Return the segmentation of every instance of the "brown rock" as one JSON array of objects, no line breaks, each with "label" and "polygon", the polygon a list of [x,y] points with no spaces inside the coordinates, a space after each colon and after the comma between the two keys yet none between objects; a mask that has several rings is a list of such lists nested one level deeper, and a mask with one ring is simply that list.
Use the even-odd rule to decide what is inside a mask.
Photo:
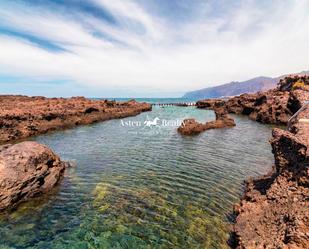
[{"label": "brown rock", "polygon": [[182,134],[183,135],[195,135],[207,130],[212,129],[231,127],[235,126],[236,125],[234,121],[230,116],[229,118],[227,111],[224,106],[223,107],[221,103],[215,103],[217,104],[213,104],[214,112],[215,110],[216,120],[214,121],[207,122],[204,124],[200,123],[193,119],[187,119],[183,121],[181,126],[178,128],[178,132]]},{"label": "brown rock", "polygon": [[[298,124],[296,120],[295,126],[296,128],[294,133],[279,129],[274,129],[271,143],[275,159],[275,164],[274,171],[266,176],[255,179],[248,180],[245,194],[239,205],[235,207],[236,221],[234,228],[234,232],[237,248],[290,248],[309,248],[309,142],[309,124]],[[300,116],[309,118],[309,110],[305,109]]]},{"label": "brown rock", "polygon": [[244,94],[229,99],[226,103],[227,112],[247,115],[252,119],[262,123],[275,124],[286,124],[292,115],[300,108],[304,101],[309,99],[309,93],[308,88],[309,76],[295,76],[291,77],[287,77],[279,81],[277,88],[263,92],[261,92],[250,94]]},{"label": "brown rock", "polygon": [[257,98],[257,95],[255,94],[242,94],[242,95],[231,98],[226,102],[226,107],[229,113],[241,114],[248,115],[254,110],[254,105]]},{"label": "brown rock", "polygon": [[200,100],[196,102],[196,106],[197,108],[206,109],[212,109],[216,106],[223,106],[225,105],[225,101],[221,99],[207,99],[203,100]]},{"label": "brown rock", "polygon": [[309,91],[297,90],[293,90],[295,91],[291,91],[290,94],[288,102],[288,108],[294,113],[296,113],[304,104],[304,102],[309,100]]},{"label": "brown rock", "polygon": [[198,122],[194,119],[185,119],[182,123],[180,127],[178,127],[177,131],[183,135],[195,135],[200,133],[206,130],[207,129],[206,124],[203,124]]},{"label": "brown rock", "polygon": [[47,147],[35,142],[23,142],[15,145],[5,145],[0,147],[0,212],[10,207],[14,207],[19,204],[19,203],[48,192],[55,187],[62,177],[66,165]]},{"label": "brown rock", "polygon": [[262,123],[281,124],[286,124],[289,119],[293,114],[288,107],[289,93],[285,92],[270,90],[269,91],[252,94],[244,94],[240,96],[229,99],[226,104],[228,111],[232,113],[247,115],[252,119]]},{"label": "brown rock", "polygon": [[295,181],[299,184],[305,186],[309,188],[309,150],[307,141],[309,137],[309,133],[306,134],[305,137],[300,137],[287,131],[275,128],[273,131],[273,137],[271,143],[275,159],[276,170],[278,174],[284,175],[287,179],[291,181]]},{"label": "brown rock", "polygon": [[104,100],[91,100],[83,97],[63,98],[56,98],[34,97],[6,95],[0,96],[0,143],[25,138],[34,135],[41,134],[53,130],[68,128],[83,124],[89,124],[94,122],[137,115],[142,112],[151,110],[151,105],[146,103],[139,103],[133,100],[126,102],[119,103],[114,101]]}]

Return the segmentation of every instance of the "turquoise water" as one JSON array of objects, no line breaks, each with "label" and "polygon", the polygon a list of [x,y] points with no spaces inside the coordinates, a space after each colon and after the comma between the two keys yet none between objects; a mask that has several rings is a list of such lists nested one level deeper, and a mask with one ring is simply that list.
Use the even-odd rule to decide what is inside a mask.
[{"label": "turquoise water", "polygon": [[[178,134],[176,130],[178,122],[190,116],[201,121],[212,120],[214,116],[213,112],[189,107],[154,107],[153,111],[121,120],[112,120],[78,128],[39,136],[33,139],[49,146],[64,159],[75,161],[77,166],[66,171],[65,177],[60,186],[50,195],[31,201],[20,206],[17,211],[0,216],[0,248],[168,248],[227,248],[229,222],[228,218],[234,203],[238,201],[243,189],[242,181],[248,177],[266,173],[274,162],[268,142],[272,128],[249,120],[245,117],[234,116],[237,126],[231,129],[209,130],[197,136],[185,137]],[[144,126],[145,119],[152,121],[159,117],[158,126],[150,128]]]}]

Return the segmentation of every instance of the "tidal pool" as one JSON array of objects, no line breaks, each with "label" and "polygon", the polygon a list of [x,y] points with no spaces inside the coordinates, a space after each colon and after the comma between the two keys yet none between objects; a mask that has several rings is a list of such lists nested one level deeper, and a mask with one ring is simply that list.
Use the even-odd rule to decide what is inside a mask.
[{"label": "tidal pool", "polygon": [[[233,204],[239,200],[243,190],[243,181],[248,177],[266,173],[273,165],[273,158],[268,140],[271,134],[271,127],[259,124],[244,117],[234,116],[237,126],[229,129],[210,130],[194,137],[183,137],[176,132],[177,126],[184,118],[192,117],[202,121],[215,119],[212,111],[200,110],[190,107],[154,107],[153,111],[121,120],[113,120],[39,136],[32,139],[49,146],[65,160],[74,160],[77,167],[68,169],[60,186],[47,196],[23,204],[15,211],[0,216],[0,248],[82,248],[207,248],[227,248],[227,240],[229,236],[229,218]],[[145,120],[154,121],[157,116],[157,126],[145,126]]]}]

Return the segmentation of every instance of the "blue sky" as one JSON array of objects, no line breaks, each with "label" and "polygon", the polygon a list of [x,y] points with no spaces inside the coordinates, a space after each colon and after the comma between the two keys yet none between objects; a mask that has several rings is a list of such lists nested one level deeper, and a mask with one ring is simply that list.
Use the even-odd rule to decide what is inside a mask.
[{"label": "blue sky", "polygon": [[260,0],[234,1],[222,0],[66,0],[2,0],[0,6],[0,94],[17,94],[59,96],[85,95],[91,97],[180,97],[184,92],[232,81],[243,80],[262,75],[275,76],[309,69],[308,61],[309,21],[309,0],[276,0],[272,1]]}]

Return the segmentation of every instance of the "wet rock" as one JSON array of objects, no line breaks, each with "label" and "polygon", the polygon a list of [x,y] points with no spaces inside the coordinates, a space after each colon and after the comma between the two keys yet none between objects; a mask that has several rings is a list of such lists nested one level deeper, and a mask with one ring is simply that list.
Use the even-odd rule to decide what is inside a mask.
[{"label": "wet rock", "polygon": [[39,196],[52,190],[62,178],[65,168],[65,164],[47,147],[36,142],[24,142],[14,145],[5,145],[0,147],[0,211],[14,207],[20,203],[34,197]]},{"label": "wet rock", "polygon": [[74,126],[117,118],[121,118],[136,115],[142,112],[151,110],[151,105],[146,103],[139,103],[133,100],[119,103],[115,101],[105,100],[92,100],[82,97],[60,98],[31,97],[16,95],[2,95],[0,98],[0,143],[20,139],[54,130],[74,127]]}]

